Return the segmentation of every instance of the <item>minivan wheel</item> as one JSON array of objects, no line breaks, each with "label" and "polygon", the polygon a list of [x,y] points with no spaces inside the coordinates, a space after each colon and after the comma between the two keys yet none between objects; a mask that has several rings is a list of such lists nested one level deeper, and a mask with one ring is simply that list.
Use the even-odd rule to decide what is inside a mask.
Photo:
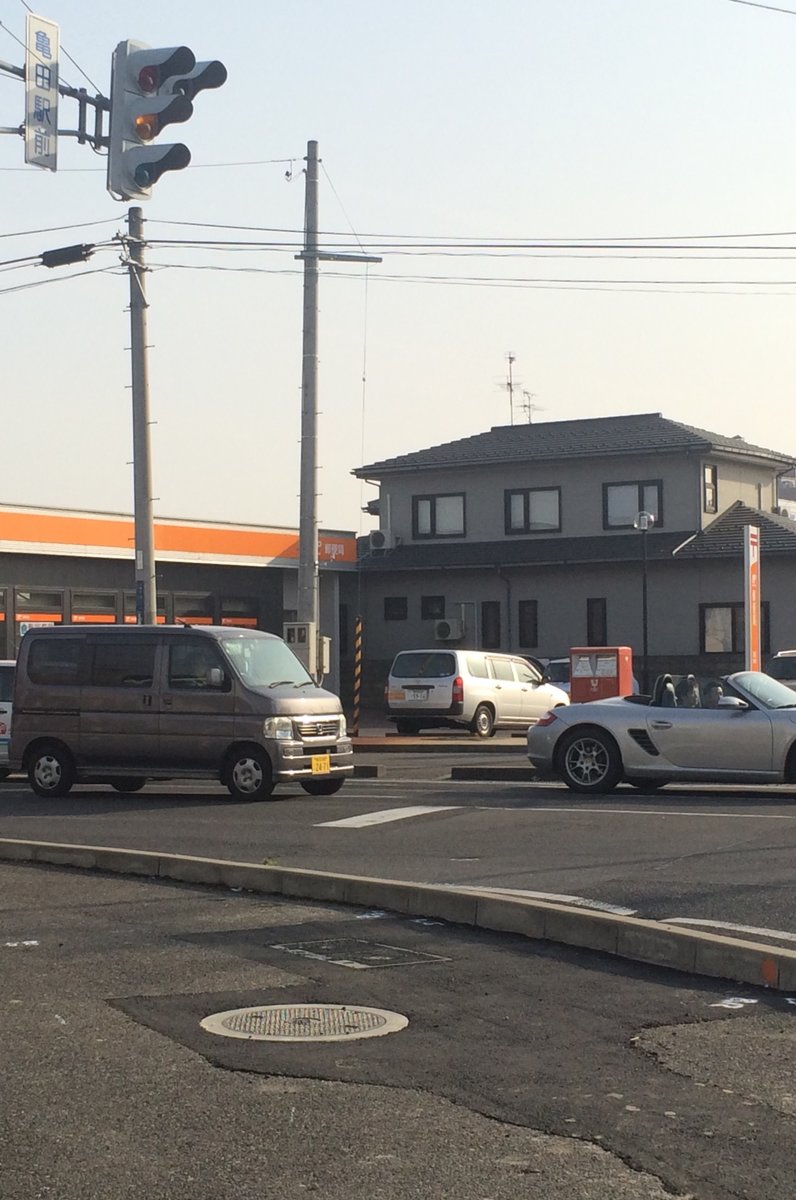
[{"label": "minivan wheel", "polygon": [[28,767],[28,778],[32,790],[41,797],[63,797],[72,789],[75,775],[73,762],[68,752],[60,746],[53,744],[43,744],[30,757]]},{"label": "minivan wheel", "polygon": [[495,730],[494,723],[494,718],[492,712],[488,706],[483,704],[478,706],[474,715],[471,726],[471,731],[477,736],[484,738],[488,738],[494,735]]},{"label": "minivan wheel", "polygon": [[274,787],[271,763],[267,753],[255,747],[238,750],[231,756],[228,767],[226,781],[228,789],[233,797],[240,800],[255,801],[266,799],[271,795]]},{"label": "minivan wheel", "polygon": [[120,777],[109,781],[112,788],[120,793],[135,792],[139,791],[145,786],[147,781],[145,778],[133,777],[126,779]]},{"label": "minivan wheel", "polygon": [[336,778],[327,780],[310,780],[301,782],[301,786],[306,793],[313,796],[327,796],[336,794],[342,787],[344,782],[344,778]]}]

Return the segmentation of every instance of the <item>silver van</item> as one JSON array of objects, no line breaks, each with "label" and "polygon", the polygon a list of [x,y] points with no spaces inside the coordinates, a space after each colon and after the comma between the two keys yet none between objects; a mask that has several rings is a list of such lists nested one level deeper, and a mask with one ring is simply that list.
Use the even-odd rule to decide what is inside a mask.
[{"label": "silver van", "polygon": [[262,631],[229,627],[161,626],[65,626],[30,630],[22,637],[15,675],[14,714],[9,766],[26,772],[32,789],[40,796],[65,796],[75,782],[105,782],[122,792],[138,791],[150,779],[191,778],[218,779],[238,799],[267,799],[276,784],[295,782],[311,795],[333,795],[353,771],[353,752],[339,698],[317,686],[284,641]]},{"label": "silver van", "polygon": [[482,737],[489,737],[499,728],[528,728],[551,708],[568,704],[570,700],[563,690],[543,682],[541,673],[523,657],[486,651],[435,649],[402,651],[394,659],[385,689],[388,719],[395,722],[400,734],[413,734],[424,728],[461,726]]},{"label": "silver van", "polygon": [[4,779],[11,773],[8,765],[12,715],[12,703],[15,662],[3,659],[0,663],[0,780]]}]

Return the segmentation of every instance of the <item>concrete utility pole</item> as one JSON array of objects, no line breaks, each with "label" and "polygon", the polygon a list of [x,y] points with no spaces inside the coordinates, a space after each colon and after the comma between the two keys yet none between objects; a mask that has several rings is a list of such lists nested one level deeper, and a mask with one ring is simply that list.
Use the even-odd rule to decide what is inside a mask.
[{"label": "concrete utility pole", "polygon": [[317,453],[318,431],[317,387],[318,297],[319,265],[321,261],[369,263],[382,261],[380,257],[320,251],[318,245],[318,141],[308,141],[306,160],[305,225],[304,250],[298,257],[304,264],[302,368],[302,393],[298,593],[297,612],[298,622],[308,625],[304,662],[311,675],[318,675],[319,651],[319,620],[317,482]]},{"label": "concrete utility pole", "polygon": [[318,142],[310,141],[307,147],[306,168],[303,309],[301,444],[300,465],[300,520],[299,524],[298,621],[311,624],[311,639],[309,671],[315,673],[315,645],[319,612],[318,599],[317,518],[317,360],[318,278]]},{"label": "concrete utility pole", "polygon": [[139,624],[156,624],[157,616],[156,577],[154,555],[154,528],[152,500],[148,366],[147,353],[147,304],[146,300],[143,229],[143,215],[141,207],[130,207],[128,214],[128,266],[130,286],[131,364],[133,433],[136,609],[136,619]]}]

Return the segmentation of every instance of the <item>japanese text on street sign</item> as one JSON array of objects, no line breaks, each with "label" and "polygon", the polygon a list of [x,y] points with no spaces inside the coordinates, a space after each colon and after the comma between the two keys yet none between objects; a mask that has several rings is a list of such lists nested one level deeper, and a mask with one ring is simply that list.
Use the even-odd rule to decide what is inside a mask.
[{"label": "japanese text on street sign", "polygon": [[54,171],[57,167],[57,143],[59,83],[59,25],[29,12],[26,23],[26,52],[25,162]]}]

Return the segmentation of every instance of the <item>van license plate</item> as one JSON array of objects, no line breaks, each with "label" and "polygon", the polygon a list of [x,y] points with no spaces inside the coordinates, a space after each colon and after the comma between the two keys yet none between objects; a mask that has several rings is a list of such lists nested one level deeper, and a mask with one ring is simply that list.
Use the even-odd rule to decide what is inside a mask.
[{"label": "van license plate", "polygon": [[313,775],[322,774],[328,774],[330,771],[330,754],[323,754],[321,755],[315,755],[311,756],[311,770]]},{"label": "van license plate", "polygon": [[406,689],[406,699],[414,701],[425,701],[428,697],[429,689],[425,688],[419,689]]}]

